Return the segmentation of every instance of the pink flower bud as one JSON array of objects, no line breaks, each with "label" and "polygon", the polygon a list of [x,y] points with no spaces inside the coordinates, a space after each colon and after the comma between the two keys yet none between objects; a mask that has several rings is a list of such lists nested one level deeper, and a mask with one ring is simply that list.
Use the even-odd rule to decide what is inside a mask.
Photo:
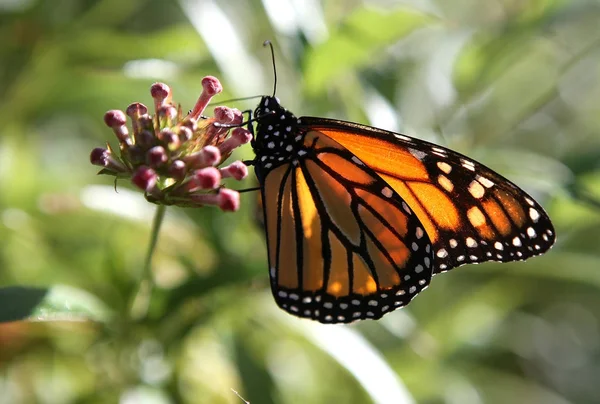
[{"label": "pink flower bud", "polygon": [[237,180],[241,180],[248,175],[248,168],[243,162],[239,161],[235,161],[228,166],[221,168],[220,171],[223,178],[233,177]]},{"label": "pink flower bud", "polygon": [[126,117],[122,110],[110,110],[105,113],[104,117],[104,121],[107,126],[113,128],[122,126],[126,124]]},{"label": "pink flower bud", "polygon": [[133,145],[133,146],[127,148],[126,153],[127,158],[128,157],[129,161],[133,163],[134,165],[137,164],[141,163],[145,161],[145,152],[141,147],[137,145]]},{"label": "pink flower bud", "polygon": [[179,129],[178,133],[180,141],[184,143],[192,139],[193,133],[191,129],[189,127],[185,126],[181,126]]},{"label": "pink flower bud", "polygon": [[159,118],[162,122],[166,120],[166,123],[169,124],[174,120],[177,118],[178,110],[174,107],[170,105],[162,105],[164,106],[160,106],[157,110],[157,114]]},{"label": "pink flower bud", "polygon": [[[148,115],[141,115],[137,121],[134,121],[134,127],[136,124],[138,128],[139,126],[139,129],[145,129],[153,131],[153,123],[152,118]],[[136,128],[136,132],[138,131]]]},{"label": "pink flower bud", "polygon": [[114,172],[126,172],[127,168],[119,161],[112,156],[109,150],[102,148],[95,148],[90,155],[90,160],[92,164],[103,167]]},{"label": "pink flower bud", "polygon": [[241,111],[235,108],[232,109],[234,117],[231,123],[231,124],[236,125],[238,125],[242,123],[243,121],[243,115]]},{"label": "pink flower bud", "polygon": [[104,116],[104,120],[106,125],[112,128],[114,132],[120,143],[130,145],[132,144],[126,124],[126,116],[122,111],[118,110],[111,110],[106,112]]},{"label": "pink flower bud", "polygon": [[152,85],[150,91],[151,95],[155,102],[155,109],[158,110],[162,106],[171,102],[171,90],[169,86],[163,83],[156,82]]},{"label": "pink flower bud", "polygon": [[198,127],[197,125],[197,121],[195,118],[188,116],[187,116],[182,123],[182,127],[184,127],[189,128],[192,132],[196,131]]},{"label": "pink flower bud", "polygon": [[176,150],[180,146],[181,142],[179,136],[169,129],[166,128],[161,131],[158,135],[159,140],[165,144],[170,151]]},{"label": "pink flower bud", "polygon": [[194,194],[190,195],[190,199],[200,206],[211,205],[215,205],[224,211],[238,211],[240,204],[240,197],[238,192],[227,188],[221,188],[215,195],[214,193],[208,194]]},{"label": "pink flower bud", "polygon": [[141,147],[145,149],[147,149],[155,145],[156,139],[152,131],[147,130],[143,130],[137,134],[136,138],[137,144]]},{"label": "pink flower bud", "polygon": [[212,166],[216,164],[220,161],[221,157],[221,155],[219,149],[213,146],[205,146],[201,151],[202,155],[203,153],[204,163],[207,165]]},{"label": "pink flower bud", "polygon": [[219,145],[219,149],[222,155],[226,155],[230,153],[234,149],[238,147],[251,141],[252,140],[252,136],[251,132],[244,128],[239,127],[232,130],[230,137],[226,139],[223,143]]},{"label": "pink flower bud", "polygon": [[194,107],[190,113],[189,116],[193,118],[198,119],[210,101],[211,98],[222,91],[222,86],[217,78],[211,76],[207,76],[202,79],[203,90]]},{"label": "pink flower bud", "polygon": [[163,165],[167,162],[168,158],[167,154],[165,150],[162,146],[155,146],[148,150],[146,154],[146,161],[148,165],[155,168],[159,167]]},{"label": "pink flower bud", "polygon": [[107,164],[110,157],[110,153],[107,149],[103,148],[97,148],[93,149],[90,155],[90,160],[93,165],[95,165],[105,167]]},{"label": "pink flower bud", "polygon": [[169,176],[176,180],[176,181],[180,181],[184,179],[187,171],[185,163],[181,160],[176,160],[171,163],[171,164],[168,170]]},{"label": "pink flower bud", "polygon": [[238,192],[227,188],[223,188],[219,190],[219,206],[221,210],[226,211],[237,211],[240,206],[240,196]]},{"label": "pink flower bud", "polygon": [[184,160],[189,167],[194,168],[201,168],[216,165],[221,159],[221,154],[218,148],[211,146],[206,146],[199,151],[193,154],[185,157]]},{"label": "pink flower bud", "polygon": [[126,110],[126,114],[133,120],[137,120],[140,116],[145,115],[149,112],[148,111],[147,107],[143,104],[138,102],[136,102],[129,105]]},{"label": "pink flower bud", "polygon": [[211,97],[219,93],[223,90],[222,86],[219,80],[216,78],[212,76],[207,76],[202,79],[202,83],[203,91],[204,91]]},{"label": "pink flower bud", "polygon": [[156,186],[157,178],[158,177],[154,170],[148,167],[144,166],[140,166],[135,172],[132,177],[132,183],[145,192],[149,192]]},{"label": "pink flower bud", "polygon": [[223,106],[218,106],[214,108],[214,115],[215,119],[218,123],[227,124],[231,124],[234,120],[236,116],[234,110],[231,108]]},{"label": "pink flower bud", "polygon": [[194,183],[201,189],[214,189],[218,187],[221,180],[221,175],[218,169],[214,167],[206,167],[195,171],[193,179]]},{"label": "pink flower bud", "polygon": [[142,118],[147,116],[148,111],[147,107],[143,104],[137,102],[129,105],[126,111],[127,116],[129,116],[132,122],[132,126],[134,134],[138,134],[140,130],[145,127]]}]

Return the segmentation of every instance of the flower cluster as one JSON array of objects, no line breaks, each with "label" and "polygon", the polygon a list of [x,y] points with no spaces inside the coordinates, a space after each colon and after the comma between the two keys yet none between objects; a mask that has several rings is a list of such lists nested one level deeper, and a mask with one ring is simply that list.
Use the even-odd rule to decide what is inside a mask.
[{"label": "flower cluster", "polygon": [[[146,199],[157,204],[185,206],[215,205],[226,211],[236,211],[239,207],[239,192],[223,187],[220,181],[224,178],[244,179],[248,173],[248,168],[242,161],[236,161],[224,167],[220,167],[235,148],[249,142],[253,136],[248,130],[239,126],[243,120],[242,114],[239,110],[221,106],[215,108],[213,118],[202,115],[211,98],[223,90],[219,80],[208,75],[202,81],[203,90],[193,109],[186,115],[182,114],[181,108],[173,104],[171,89],[164,83],[154,83],[151,88],[151,94],[154,101],[155,115],[150,115],[146,106],[140,103],[132,103],[125,111],[111,110],[105,114],[104,121],[113,131],[119,142],[118,153],[108,144],[106,148],[96,148],[91,153],[90,159],[93,164],[104,168],[98,173],[112,175],[118,178],[130,178],[134,185],[145,192]],[[127,116],[131,121],[131,131],[127,126]]]}]

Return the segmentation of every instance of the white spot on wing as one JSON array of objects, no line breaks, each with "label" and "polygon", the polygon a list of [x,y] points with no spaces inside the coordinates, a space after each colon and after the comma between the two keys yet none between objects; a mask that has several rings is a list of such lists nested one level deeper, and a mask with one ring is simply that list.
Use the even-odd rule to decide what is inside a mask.
[{"label": "white spot on wing", "polygon": [[475,171],[474,164],[473,162],[465,159],[461,159],[462,166],[467,169],[471,171]]},{"label": "white spot on wing", "polygon": [[352,156],[352,161],[358,165],[364,165],[361,160],[356,157],[356,156]]},{"label": "white spot on wing", "polygon": [[537,223],[540,217],[540,216],[539,212],[535,209],[534,208],[530,208],[529,210],[529,214],[531,219],[534,223]]},{"label": "white spot on wing", "polygon": [[409,137],[404,135],[398,134],[394,134],[394,136],[398,139],[409,142],[412,142],[412,139]]},{"label": "white spot on wing", "polygon": [[470,193],[474,198],[479,199],[483,197],[485,193],[484,187],[478,182],[474,180],[469,184],[468,189]]},{"label": "white spot on wing", "polygon": [[391,198],[393,194],[393,192],[390,188],[386,187],[384,187],[381,191],[382,195],[383,195],[387,198]]},{"label": "white spot on wing", "polygon": [[409,150],[410,154],[420,161],[421,161],[426,157],[426,153],[412,148],[407,149]]},{"label": "white spot on wing", "polygon": [[477,181],[487,188],[490,188],[494,186],[494,183],[488,179],[484,177],[477,175],[476,177]]},{"label": "white spot on wing", "polygon": [[421,227],[417,227],[416,230],[415,234],[417,238],[417,239],[421,239],[423,237],[424,233],[423,229]]},{"label": "white spot on wing", "polygon": [[452,170],[452,168],[448,163],[444,162],[437,162],[437,167],[442,171],[447,174],[451,174],[450,173]]}]

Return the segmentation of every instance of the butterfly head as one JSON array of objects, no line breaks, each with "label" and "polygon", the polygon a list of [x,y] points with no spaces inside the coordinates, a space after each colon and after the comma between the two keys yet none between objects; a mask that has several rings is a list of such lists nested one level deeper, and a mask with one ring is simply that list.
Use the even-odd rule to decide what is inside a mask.
[{"label": "butterfly head", "polygon": [[263,96],[254,113],[257,124],[255,136],[252,142],[252,146],[255,153],[257,162],[255,166],[258,175],[282,164],[286,164],[293,156],[301,146],[302,138],[298,130],[298,119],[281,105],[276,97],[268,96]]},{"label": "butterfly head", "polygon": [[271,96],[263,96],[261,99],[259,104],[255,110],[254,114],[256,118],[259,122],[264,119],[268,119],[272,116],[285,112],[285,109],[281,105],[278,98]]}]

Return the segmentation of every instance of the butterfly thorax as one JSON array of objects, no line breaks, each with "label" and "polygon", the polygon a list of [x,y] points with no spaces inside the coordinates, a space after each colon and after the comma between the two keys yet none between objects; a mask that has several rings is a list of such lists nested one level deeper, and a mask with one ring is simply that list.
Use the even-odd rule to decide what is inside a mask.
[{"label": "butterfly thorax", "polygon": [[299,132],[298,125],[300,120],[293,114],[281,106],[277,98],[269,96],[264,96],[254,113],[257,124],[256,133],[252,145],[254,151],[256,155],[255,166],[263,176],[270,170],[293,159],[303,147],[303,133]]}]

